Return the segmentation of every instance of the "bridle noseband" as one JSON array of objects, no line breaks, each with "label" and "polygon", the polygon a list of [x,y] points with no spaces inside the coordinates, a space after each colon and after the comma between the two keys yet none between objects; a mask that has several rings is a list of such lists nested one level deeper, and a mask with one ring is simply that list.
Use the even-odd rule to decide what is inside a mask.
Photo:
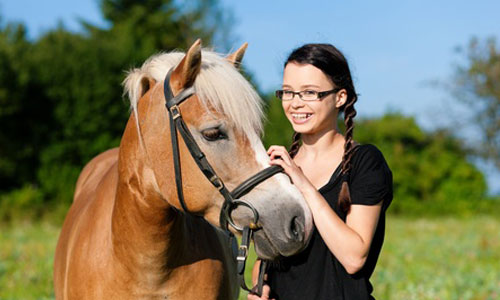
[{"label": "bridle noseband", "polygon": [[[168,71],[164,81],[164,94],[166,102],[166,107],[169,112],[170,129],[174,163],[175,178],[178,197],[179,201],[184,212],[189,213],[183,194],[182,178],[177,131],[178,130],[184,140],[185,144],[194,160],[204,175],[220,193],[224,198],[224,202],[222,206],[219,219],[220,227],[231,235],[228,224],[238,231],[242,232],[242,242],[239,247],[237,259],[237,271],[240,278],[240,284],[244,290],[250,291],[246,285],[243,277],[246,259],[248,254],[248,247],[254,231],[260,229],[259,220],[259,215],[256,209],[250,202],[238,199],[251,191],[256,186],[262,182],[278,173],[283,172],[282,167],[274,165],[267,168],[250,177],[230,192],[216,173],[194,139],[182,117],[179,105],[194,94],[195,90],[194,86],[189,87],[180,91],[175,97],[170,87],[170,80],[173,68]],[[231,214],[238,206],[244,206],[250,209],[253,214],[253,220],[249,225],[242,227],[236,225],[233,220]],[[262,282],[260,279],[257,291],[252,291],[260,295],[262,291]]]}]

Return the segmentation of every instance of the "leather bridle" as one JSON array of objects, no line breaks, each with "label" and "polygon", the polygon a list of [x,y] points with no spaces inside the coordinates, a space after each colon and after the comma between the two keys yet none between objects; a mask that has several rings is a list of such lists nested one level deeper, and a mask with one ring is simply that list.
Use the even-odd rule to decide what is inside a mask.
[{"label": "leather bridle", "polygon": [[[222,206],[219,219],[220,227],[224,230],[231,236],[233,236],[229,229],[228,224],[238,231],[242,233],[242,242],[238,249],[237,262],[237,271],[241,287],[246,290],[261,295],[262,291],[262,283],[263,271],[259,277],[259,283],[252,291],[247,287],[244,278],[244,274],[246,259],[248,255],[248,248],[252,237],[253,231],[260,229],[258,212],[252,204],[244,200],[239,200],[239,198],[250,192],[253,188],[262,182],[278,173],[283,172],[282,167],[275,165],[267,168],[250,177],[238,186],[230,193],[221,179],[217,175],[213,168],[210,164],[194,139],[182,117],[179,105],[194,94],[195,90],[194,86],[189,87],[180,91],[175,97],[170,87],[170,80],[173,68],[168,71],[164,81],[164,94],[166,103],[166,107],[169,112],[170,128],[171,138],[173,153],[175,177],[177,192],[179,201],[184,212],[189,213],[183,194],[183,189],[177,129],[181,135],[185,144],[194,160],[204,175],[220,193],[224,198],[224,202]],[[244,206],[250,209],[253,214],[253,219],[251,223],[243,227],[237,226],[232,219],[231,212],[239,206]]]}]

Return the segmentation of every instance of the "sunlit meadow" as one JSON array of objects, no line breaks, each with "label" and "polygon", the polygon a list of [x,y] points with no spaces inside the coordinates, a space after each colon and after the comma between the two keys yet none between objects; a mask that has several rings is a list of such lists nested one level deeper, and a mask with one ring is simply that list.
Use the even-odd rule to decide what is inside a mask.
[{"label": "sunlit meadow", "polygon": [[[374,296],[379,299],[500,299],[500,221],[492,216],[479,216],[472,218],[408,218],[389,216],[388,220],[386,240],[378,265],[372,278],[372,282],[375,288]],[[52,274],[53,255],[59,231],[59,226],[43,223],[18,222],[8,225],[1,225],[0,238],[0,299],[53,299]],[[255,256],[252,252],[247,273],[249,283],[250,268]],[[242,292],[239,299],[246,299],[246,293]]]}]

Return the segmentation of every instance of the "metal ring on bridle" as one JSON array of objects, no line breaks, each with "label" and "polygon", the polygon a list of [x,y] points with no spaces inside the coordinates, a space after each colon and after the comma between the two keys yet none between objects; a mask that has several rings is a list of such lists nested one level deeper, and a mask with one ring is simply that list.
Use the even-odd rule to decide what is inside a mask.
[{"label": "metal ring on bridle", "polygon": [[240,232],[244,231],[243,230],[243,227],[241,227],[235,224],[232,218],[231,214],[237,207],[241,205],[246,207],[250,209],[252,211],[253,215],[253,222],[249,224],[250,229],[255,230],[261,227],[258,225],[259,215],[256,209],[249,202],[241,200],[235,200],[233,201],[232,201],[230,206],[225,210],[225,215],[226,219],[231,226],[236,230]]}]

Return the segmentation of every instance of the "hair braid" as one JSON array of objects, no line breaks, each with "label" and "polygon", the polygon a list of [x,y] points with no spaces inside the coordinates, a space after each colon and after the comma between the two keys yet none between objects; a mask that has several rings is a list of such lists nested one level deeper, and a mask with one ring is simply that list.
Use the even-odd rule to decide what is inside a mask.
[{"label": "hair braid", "polygon": [[290,147],[289,153],[290,157],[294,158],[296,155],[301,145],[301,134],[295,131],[292,137],[292,141],[293,141]]},{"label": "hair braid", "polygon": [[351,200],[349,188],[349,179],[351,167],[351,160],[354,153],[355,147],[353,139],[354,122],[354,118],[356,115],[356,111],[353,104],[357,101],[356,97],[354,97],[345,105],[344,110],[345,136],[344,152],[341,164],[342,185],[338,200],[338,206],[344,211],[349,211],[351,203]]}]

